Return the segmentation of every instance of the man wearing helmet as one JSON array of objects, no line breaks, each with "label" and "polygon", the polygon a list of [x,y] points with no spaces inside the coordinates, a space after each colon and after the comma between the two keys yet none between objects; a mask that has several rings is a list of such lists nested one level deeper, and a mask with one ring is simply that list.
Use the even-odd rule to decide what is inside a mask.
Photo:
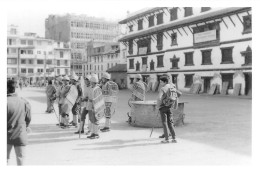
[{"label": "man wearing helmet", "polygon": [[111,121],[111,117],[115,112],[117,102],[118,86],[115,82],[111,81],[110,82],[111,75],[107,73],[103,73],[103,75],[101,79],[102,85],[101,83],[102,92],[105,102],[105,108],[104,112],[106,120],[105,119],[105,124],[104,128],[101,129],[102,132],[106,132],[110,131]]},{"label": "man wearing helmet", "polygon": [[72,108],[73,120],[72,125],[76,127],[77,127],[78,123],[78,116],[81,110],[81,101],[82,93],[82,89],[78,82],[77,82],[79,78],[76,74],[73,74],[71,77],[71,83],[72,87],[73,85],[77,88],[78,94],[76,101]]},{"label": "man wearing helmet", "polygon": [[90,80],[91,76],[89,75],[87,75],[84,79],[85,85],[81,87],[84,87],[83,92],[84,90],[83,94],[82,99],[83,106],[82,104],[83,108],[83,109],[81,113],[80,119],[80,123],[79,130],[74,134],[84,133],[84,127],[86,118],[86,114],[87,115],[89,110],[91,110],[89,99],[89,97],[91,93],[91,89]]}]

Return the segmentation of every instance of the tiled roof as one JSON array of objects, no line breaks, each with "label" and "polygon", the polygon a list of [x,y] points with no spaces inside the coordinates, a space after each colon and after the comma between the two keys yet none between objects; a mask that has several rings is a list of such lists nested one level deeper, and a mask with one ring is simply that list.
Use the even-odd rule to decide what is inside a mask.
[{"label": "tiled roof", "polygon": [[117,65],[107,70],[107,72],[111,73],[112,72],[127,72],[127,64],[117,64]]},{"label": "tiled roof", "polygon": [[218,19],[227,15],[233,14],[237,12],[250,10],[252,8],[250,7],[229,7],[231,8],[227,8],[216,11],[208,12],[204,14],[198,16],[190,17],[186,19],[177,21],[170,22],[170,23],[153,28],[146,30],[122,37],[119,41],[126,41],[132,38],[134,38],[140,36],[148,36],[152,34],[158,33],[160,31],[165,31],[181,27],[187,26],[187,24],[191,25],[209,20],[211,20]]}]

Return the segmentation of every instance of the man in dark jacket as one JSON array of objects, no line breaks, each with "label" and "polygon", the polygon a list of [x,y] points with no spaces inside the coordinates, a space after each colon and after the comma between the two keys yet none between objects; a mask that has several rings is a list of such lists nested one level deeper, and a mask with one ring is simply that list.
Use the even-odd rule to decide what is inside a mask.
[{"label": "man in dark jacket", "polygon": [[28,143],[27,138],[27,129],[31,120],[31,110],[30,105],[26,100],[22,98],[17,96],[15,92],[15,87],[16,83],[11,80],[7,82],[7,163],[8,163],[10,159],[10,155],[13,145],[16,153],[17,165],[23,165],[24,163],[25,151],[25,147]]}]

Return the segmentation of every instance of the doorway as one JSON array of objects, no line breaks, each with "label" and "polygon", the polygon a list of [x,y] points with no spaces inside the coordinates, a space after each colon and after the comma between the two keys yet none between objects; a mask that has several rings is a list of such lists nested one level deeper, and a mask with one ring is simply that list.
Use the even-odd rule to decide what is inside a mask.
[{"label": "doorway", "polygon": [[209,77],[205,77],[203,78],[204,80],[204,88],[203,92],[206,93],[208,93],[210,89],[211,79],[213,78]]},{"label": "doorway", "polygon": [[252,95],[252,73],[244,73],[245,79],[245,95],[253,96]]}]

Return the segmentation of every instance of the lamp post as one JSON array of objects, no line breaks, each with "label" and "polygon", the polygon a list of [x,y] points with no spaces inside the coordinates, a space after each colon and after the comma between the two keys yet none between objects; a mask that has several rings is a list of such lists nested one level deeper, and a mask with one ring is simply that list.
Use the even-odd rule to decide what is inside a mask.
[{"label": "lamp post", "polygon": [[20,49],[22,48],[18,47],[18,59],[17,57],[18,61],[17,59],[18,69],[18,74],[17,78],[19,79],[17,79],[19,82],[20,78]]}]

